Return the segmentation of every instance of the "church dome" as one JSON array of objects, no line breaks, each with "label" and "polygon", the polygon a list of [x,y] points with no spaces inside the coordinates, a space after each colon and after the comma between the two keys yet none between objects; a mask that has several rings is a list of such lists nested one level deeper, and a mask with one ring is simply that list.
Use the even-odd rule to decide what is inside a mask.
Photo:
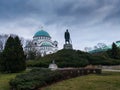
[{"label": "church dome", "polygon": [[43,30],[39,30],[41,31],[36,32],[34,36],[35,37],[45,36],[46,37],[50,37],[49,33]]},{"label": "church dome", "polygon": [[41,47],[45,46],[50,47],[52,47],[52,44],[49,42],[43,42],[41,45]]}]

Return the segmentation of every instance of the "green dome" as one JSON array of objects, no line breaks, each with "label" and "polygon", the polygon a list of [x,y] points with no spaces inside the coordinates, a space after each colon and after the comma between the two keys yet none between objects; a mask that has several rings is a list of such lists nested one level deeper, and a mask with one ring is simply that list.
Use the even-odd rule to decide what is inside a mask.
[{"label": "green dome", "polygon": [[36,32],[34,36],[35,37],[45,36],[46,37],[50,37],[50,36],[46,31],[42,30],[41,30],[37,32]]},{"label": "green dome", "polygon": [[43,42],[41,45],[41,47],[45,46],[52,47],[52,44],[49,42]]}]

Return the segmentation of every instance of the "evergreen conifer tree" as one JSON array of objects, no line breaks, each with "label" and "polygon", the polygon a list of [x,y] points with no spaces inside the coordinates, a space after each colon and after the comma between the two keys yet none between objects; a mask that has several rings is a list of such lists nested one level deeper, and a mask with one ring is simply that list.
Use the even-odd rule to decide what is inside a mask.
[{"label": "evergreen conifer tree", "polygon": [[15,38],[15,47],[16,57],[16,61],[18,64],[17,63],[18,69],[18,71],[25,70],[26,69],[26,65],[25,61],[26,55],[25,57],[23,49],[21,43],[21,42],[18,36],[16,37]]},{"label": "evergreen conifer tree", "polygon": [[120,51],[116,44],[114,43],[112,44],[111,57],[115,59],[120,59]]},{"label": "evergreen conifer tree", "polygon": [[16,37],[14,38],[10,36],[7,41],[5,45],[5,47],[1,55],[0,65],[0,69],[1,71],[10,73],[14,72],[18,72],[24,70],[25,70],[26,66],[25,65],[25,57],[22,46],[18,37]]}]

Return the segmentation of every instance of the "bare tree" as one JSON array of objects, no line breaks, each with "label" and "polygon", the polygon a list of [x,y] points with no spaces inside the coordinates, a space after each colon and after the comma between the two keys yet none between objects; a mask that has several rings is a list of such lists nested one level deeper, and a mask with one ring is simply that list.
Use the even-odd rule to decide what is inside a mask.
[{"label": "bare tree", "polygon": [[5,34],[1,34],[3,35],[0,35],[0,50],[3,50],[7,39],[8,39],[9,35]]},{"label": "bare tree", "polygon": [[102,49],[108,46],[104,43],[99,43],[98,42],[97,47]]},{"label": "bare tree", "polygon": [[93,49],[90,47],[86,47],[83,49],[87,52],[91,51]]},{"label": "bare tree", "polygon": [[0,39],[0,53],[3,49],[3,43]]}]

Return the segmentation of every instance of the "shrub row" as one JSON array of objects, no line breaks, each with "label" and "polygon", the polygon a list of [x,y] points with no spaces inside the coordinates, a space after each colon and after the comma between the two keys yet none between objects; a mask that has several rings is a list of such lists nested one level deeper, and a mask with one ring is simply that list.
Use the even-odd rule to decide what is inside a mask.
[{"label": "shrub row", "polygon": [[76,69],[77,68],[73,69],[75,68],[71,69],[67,69],[59,70],[63,75],[63,79],[65,79],[79,76],[83,75],[94,74],[101,74],[102,70],[101,72],[101,69],[78,69],[80,68]]},{"label": "shrub row", "polygon": [[11,87],[12,90],[36,90],[36,89],[41,87],[44,86],[45,86],[58,81],[70,78],[82,75],[86,75],[90,73],[96,73],[100,74],[101,72],[101,70],[99,69],[93,69],[95,70],[89,69],[66,69],[62,70],[52,71],[48,69],[34,69],[32,70],[26,74],[24,74],[16,76],[16,78],[11,80],[9,83]]},{"label": "shrub row", "polygon": [[37,88],[50,84],[59,80],[62,78],[62,74],[61,73],[56,71],[52,71],[48,69],[35,69],[31,71],[26,74],[24,74],[16,76],[16,78],[11,80],[9,83],[11,87],[12,90],[35,90]]},{"label": "shrub row", "polygon": [[84,67],[90,64],[93,65],[118,65],[120,64],[120,60],[110,58],[106,56],[102,55],[94,55],[87,53],[77,50],[78,51],[74,50],[59,50],[58,52],[53,54],[47,55],[44,57],[39,58],[39,60],[28,60],[27,63],[27,67],[45,67],[47,68],[52,61],[53,60],[55,60],[55,62],[58,66],[59,67],[61,68],[66,67]]}]

